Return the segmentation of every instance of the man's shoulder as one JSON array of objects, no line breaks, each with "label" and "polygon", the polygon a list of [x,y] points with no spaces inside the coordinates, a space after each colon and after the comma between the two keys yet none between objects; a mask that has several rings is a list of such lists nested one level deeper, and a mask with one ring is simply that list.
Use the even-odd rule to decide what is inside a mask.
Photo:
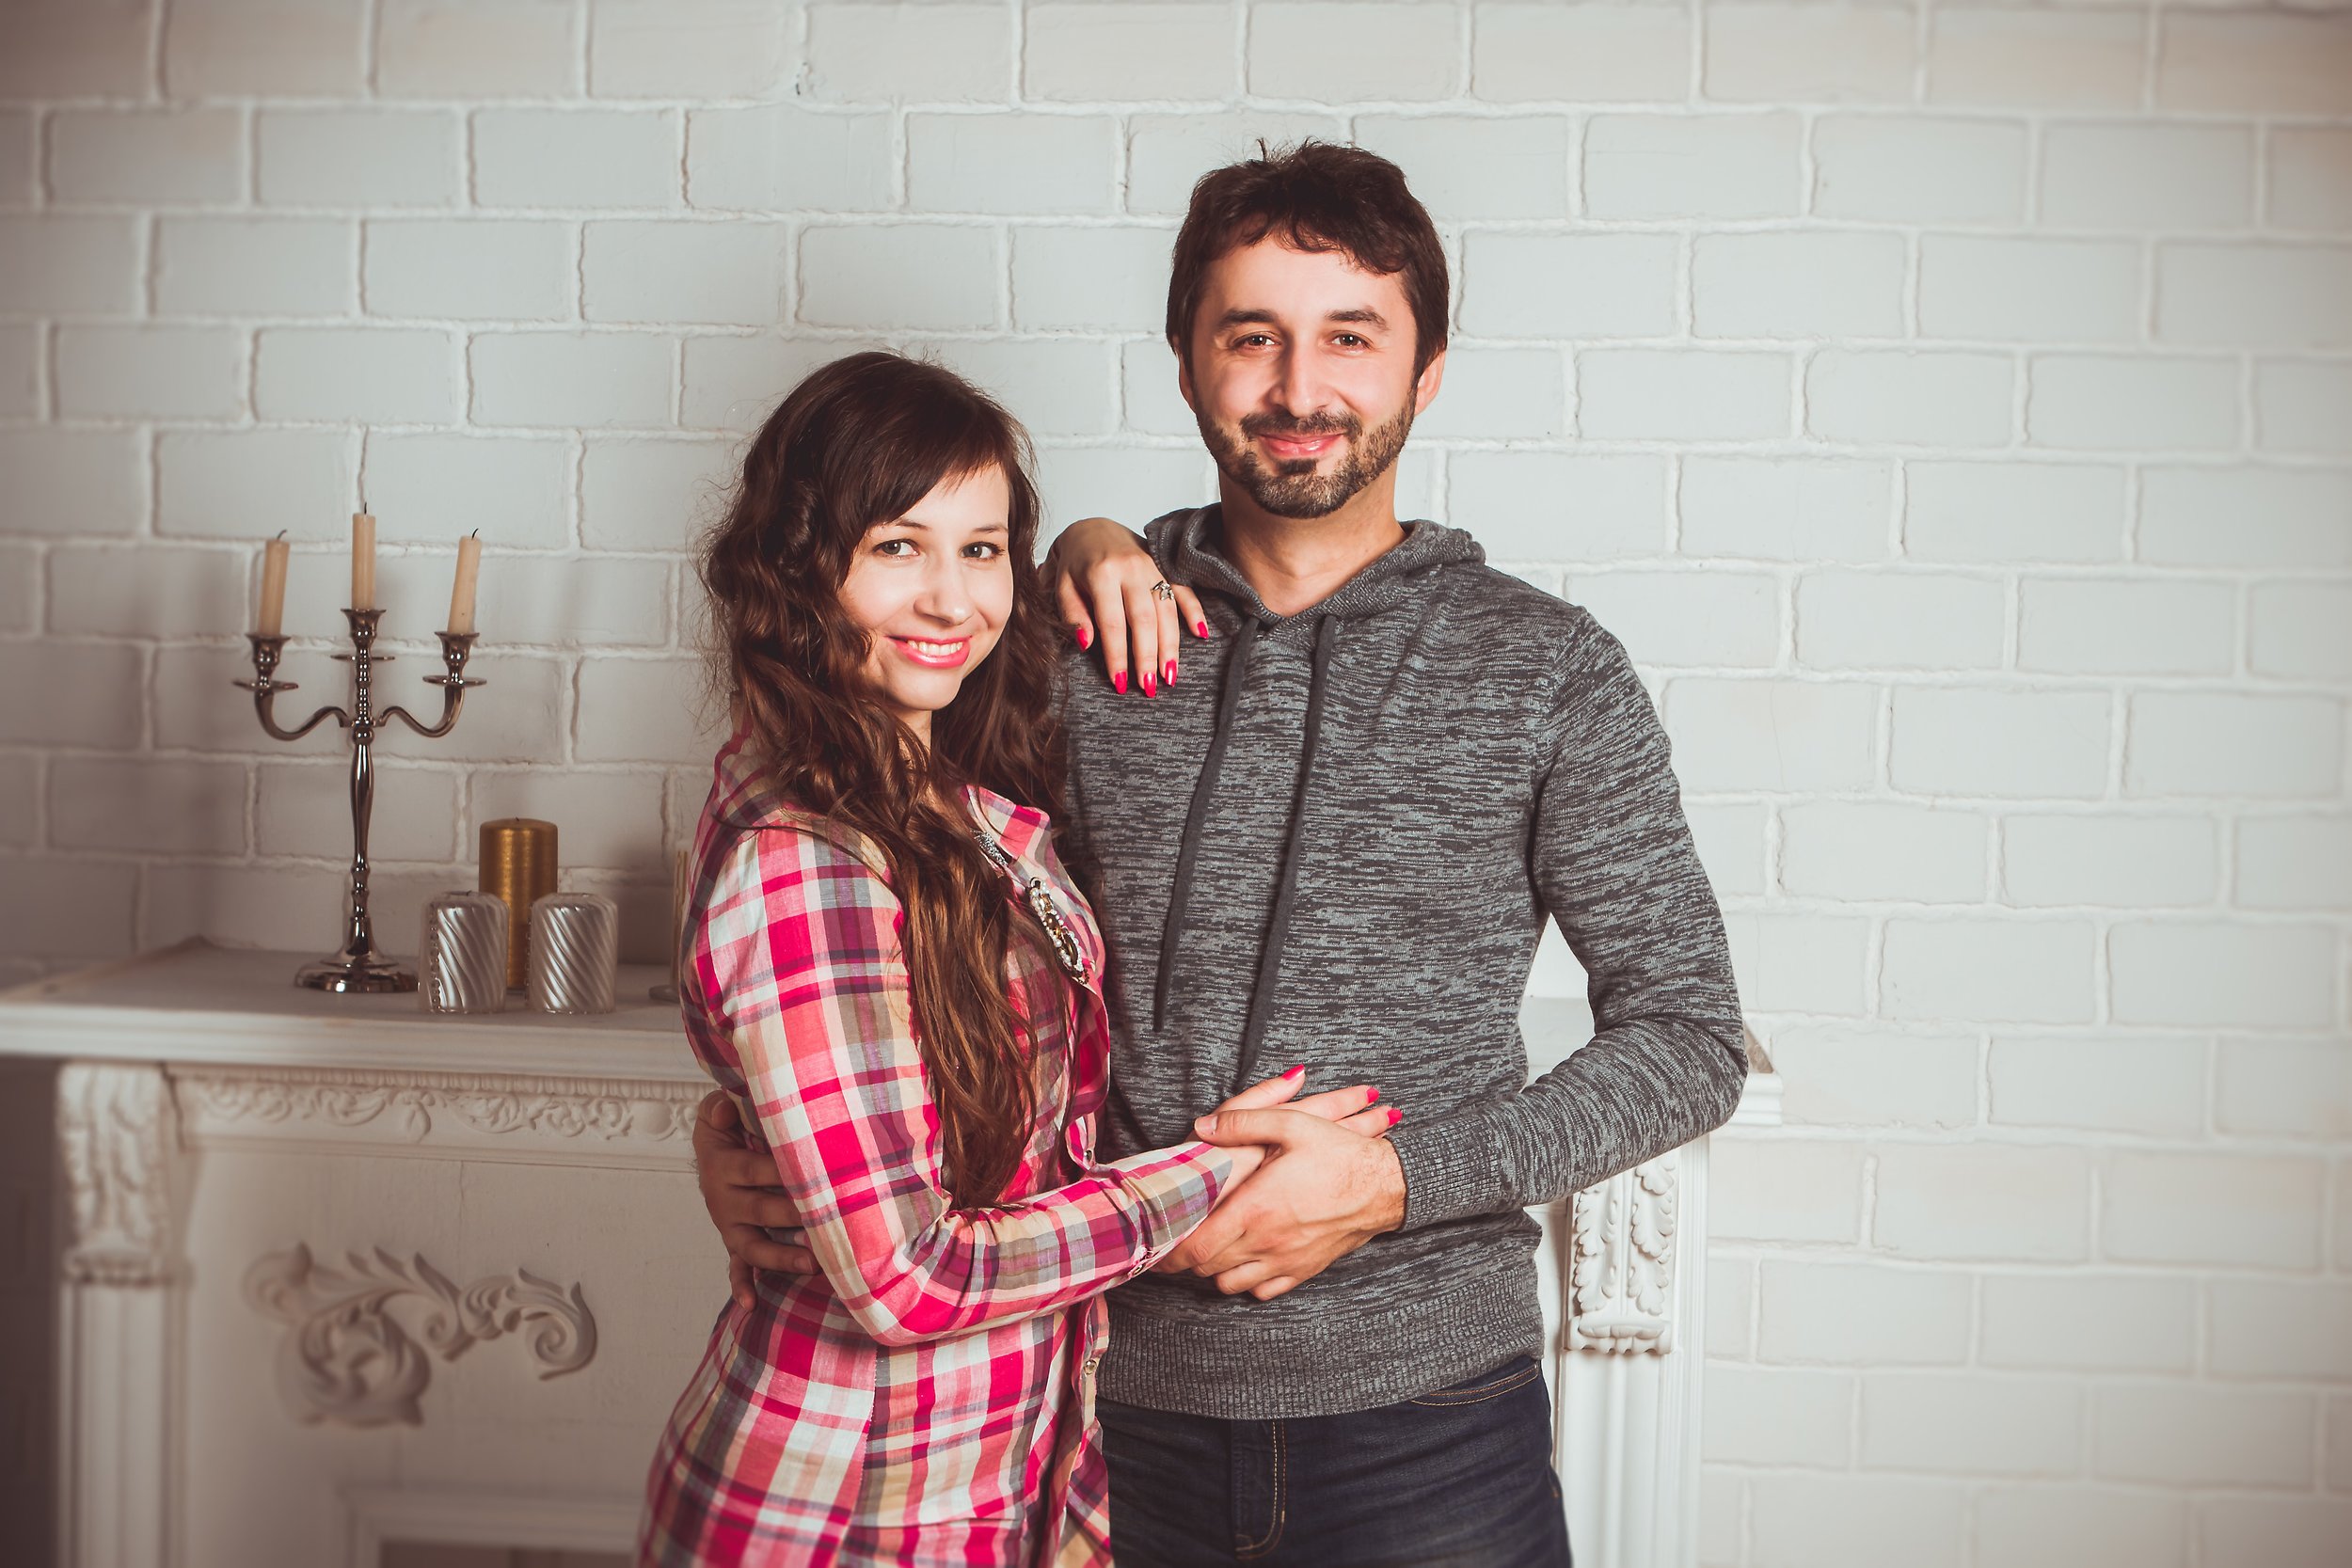
[{"label": "man's shoulder", "polygon": [[1482,562],[1445,567],[1455,606],[1487,635],[1502,633],[1518,641],[1521,645],[1555,657],[1587,650],[1595,643],[1614,641],[1589,610],[1554,592]]}]

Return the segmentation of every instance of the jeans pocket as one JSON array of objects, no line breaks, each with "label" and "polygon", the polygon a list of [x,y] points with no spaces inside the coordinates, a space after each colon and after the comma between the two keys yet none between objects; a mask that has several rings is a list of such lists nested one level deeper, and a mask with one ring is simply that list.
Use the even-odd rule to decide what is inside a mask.
[{"label": "jeans pocket", "polygon": [[1413,1397],[1406,1402],[1423,1407],[1453,1407],[1481,1403],[1498,1399],[1523,1387],[1541,1375],[1541,1367],[1531,1357],[1521,1355],[1500,1367],[1425,1395]]}]

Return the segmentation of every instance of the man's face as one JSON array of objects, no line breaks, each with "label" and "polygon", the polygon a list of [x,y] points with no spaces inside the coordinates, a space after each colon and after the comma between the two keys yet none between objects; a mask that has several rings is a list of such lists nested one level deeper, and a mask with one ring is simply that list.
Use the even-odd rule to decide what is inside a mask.
[{"label": "man's face", "polygon": [[1271,237],[1230,252],[1210,266],[1193,326],[1188,362],[1180,359],[1180,389],[1193,409],[1204,441],[1222,472],[1270,515],[1314,519],[1335,512],[1391,468],[1406,439],[1413,419],[1436,392],[1442,374],[1443,353],[1415,375],[1416,325],[1399,276],[1365,271],[1342,252],[1304,252]]}]

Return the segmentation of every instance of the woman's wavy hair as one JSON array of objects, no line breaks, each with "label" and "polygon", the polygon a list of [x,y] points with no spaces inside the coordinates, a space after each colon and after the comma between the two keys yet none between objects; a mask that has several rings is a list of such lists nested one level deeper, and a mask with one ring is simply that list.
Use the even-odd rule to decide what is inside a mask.
[{"label": "woman's wavy hair", "polygon": [[[1034,1081],[1003,979],[1010,920],[1003,873],[984,858],[963,812],[943,807],[967,781],[1051,814],[1058,811],[1061,752],[1052,689],[1058,648],[1049,599],[1033,556],[1040,515],[1025,432],[996,402],[945,368],[892,354],[869,351],[817,369],[790,391],[752,441],[726,514],[705,539],[699,563],[714,618],[716,678],[760,763],[793,803],[870,840],[883,857],[898,901],[916,1033],[937,1114],[943,1161],[955,1203],[966,1207],[996,1204],[1021,1162],[1034,1108]],[[838,593],[869,528],[901,517],[940,482],[995,467],[1010,490],[1007,549],[1015,594],[997,644],[933,719],[929,748],[880,701],[864,673],[870,639],[843,610]]]}]

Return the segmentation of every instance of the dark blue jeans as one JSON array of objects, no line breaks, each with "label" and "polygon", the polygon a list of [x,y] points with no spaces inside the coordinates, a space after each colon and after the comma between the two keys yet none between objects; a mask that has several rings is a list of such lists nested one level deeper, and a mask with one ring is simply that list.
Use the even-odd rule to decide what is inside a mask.
[{"label": "dark blue jeans", "polygon": [[1110,1478],[1110,1533],[1117,1568],[1199,1568],[1237,1563],[1352,1568],[1570,1568],[1560,1486],[1551,1464],[1551,1414],[1548,1391],[1535,1361],[1523,1356],[1459,1384],[1394,1404],[1338,1416],[1273,1420],[1223,1420],[1098,1402]]}]

